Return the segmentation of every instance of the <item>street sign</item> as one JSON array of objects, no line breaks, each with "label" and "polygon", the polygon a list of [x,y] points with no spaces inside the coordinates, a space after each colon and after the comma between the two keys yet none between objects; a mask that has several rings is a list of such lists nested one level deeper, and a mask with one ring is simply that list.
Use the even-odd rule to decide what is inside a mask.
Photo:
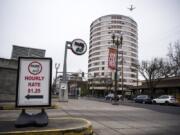
[{"label": "street sign", "polygon": [[62,81],[61,85],[61,89],[67,89],[67,83],[63,83]]},{"label": "street sign", "polygon": [[36,106],[39,107],[43,107],[50,106],[51,104],[51,85],[52,65],[52,59],[50,58],[36,58],[24,57],[20,57],[18,61],[18,70],[17,81],[16,100],[16,107],[32,107]]},{"label": "street sign", "polygon": [[72,52],[77,55],[83,55],[87,50],[87,46],[85,42],[81,39],[75,39],[72,41],[71,48]]}]

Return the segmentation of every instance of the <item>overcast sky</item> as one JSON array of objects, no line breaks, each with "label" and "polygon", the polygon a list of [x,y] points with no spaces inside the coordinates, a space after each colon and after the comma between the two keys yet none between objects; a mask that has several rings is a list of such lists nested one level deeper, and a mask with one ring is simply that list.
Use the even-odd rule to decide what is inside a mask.
[{"label": "overcast sky", "polygon": [[[46,50],[46,57],[52,57],[54,63],[61,63],[60,71],[62,71],[63,63],[65,41],[71,41],[76,38],[82,38],[86,42],[89,48],[89,42],[90,24],[99,17],[110,14],[118,14],[132,17],[138,23],[138,30],[139,60],[149,60],[154,57],[164,57],[166,56],[169,43],[180,40],[180,0],[0,0],[0,57],[5,58],[10,58],[12,49],[12,45],[18,45],[28,47],[38,48]],[[85,55],[79,56],[74,55],[69,49],[67,62],[68,64],[67,71],[73,71],[75,72],[81,70],[87,73],[88,65],[88,50]],[[137,8],[131,12],[126,8],[132,4]]]}]

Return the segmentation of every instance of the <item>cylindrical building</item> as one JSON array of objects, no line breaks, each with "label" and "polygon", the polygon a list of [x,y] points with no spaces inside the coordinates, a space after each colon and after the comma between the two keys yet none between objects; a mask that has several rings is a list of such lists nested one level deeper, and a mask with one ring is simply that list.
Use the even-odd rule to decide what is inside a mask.
[{"label": "cylindrical building", "polygon": [[[122,15],[107,15],[99,18],[92,22],[90,26],[90,36],[89,55],[88,62],[89,86],[90,94],[97,96],[103,96],[111,91],[111,93],[114,89],[113,80],[114,82],[114,70],[108,68],[108,53],[109,47],[113,46],[112,38],[112,34],[122,33],[123,37],[123,40],[122,47],[123,48],[119,47],[118,68],[118,94],[122,94],[122,85],[121,87],[122,81],[122,73],[123,75],[123,89],[125,90],[125,94],[128,95],[130,94],[130,86],[135,86],[138,78],[137,70],[138,58],[138,39],[137,24],[132,18]],[[123,71],[122,68],[122,56],[123,58]],[[123,51],[123,56],[122,54]]]}]

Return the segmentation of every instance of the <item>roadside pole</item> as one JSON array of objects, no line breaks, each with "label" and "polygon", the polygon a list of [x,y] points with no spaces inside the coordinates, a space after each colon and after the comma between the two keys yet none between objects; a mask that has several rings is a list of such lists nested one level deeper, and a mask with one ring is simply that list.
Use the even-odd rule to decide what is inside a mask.
[{"label": "roadside pole", "polygon": [[68,96],[67,81],[67,50],[70,49],[71,49],[71,42],[67,41],[66,40],[65,48],[64,57],[63,72],[62,82],[60,82],[59,97],[59,101],[62,101],[67,102],[68,100]]}]

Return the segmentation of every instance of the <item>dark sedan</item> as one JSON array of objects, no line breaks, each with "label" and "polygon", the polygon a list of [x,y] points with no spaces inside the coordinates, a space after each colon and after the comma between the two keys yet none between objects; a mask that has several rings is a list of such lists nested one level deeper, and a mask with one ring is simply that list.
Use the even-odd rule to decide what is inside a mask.
[{"label": "dark sedan", "polygon": [[145,103],[143,104],[150,103],[148,104],[152,103],[152,99],[147,95],[138,95],[135,99],[134,97],[134,101],[137,103]]}]

